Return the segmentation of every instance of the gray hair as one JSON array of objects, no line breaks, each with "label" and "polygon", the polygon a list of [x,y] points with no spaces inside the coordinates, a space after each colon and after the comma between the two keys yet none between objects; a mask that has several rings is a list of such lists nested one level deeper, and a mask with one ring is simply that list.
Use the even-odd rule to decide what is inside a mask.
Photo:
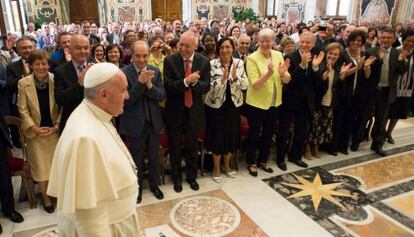
[{"label": "gray hair", "polygon": [[274,31],[272,29],[268,28],[263,28],[265,29],[260,30],[258,34],[258,38],[260,39],[261,38],[274,38],[276,35]]},{"label": "gray hair", "polygon": [[242,34],[242,36],[241,34],[237,41],[237,45],[240,45],[241,40],[244,39],[248,39],[249,41],[250,42],[251,42],[251,38],[246,34]]},{"label": "gray hair", "polygon": [[312,39],[314,43],[316,40],[316,36],[314,35],[315,34],[309,31],[306,32],[303,32],[300,36],[301,39],[303,37],[310,36]]},{"label": "gray hair", "polygon": [[107,87],[107,86],[113,79],[118,73],[112,77],[112,78],[107,81],[103,83],[90,88],[84,88],[84,95],[85,99],[92,100],[93,100],[97,97],[100,90]]}]

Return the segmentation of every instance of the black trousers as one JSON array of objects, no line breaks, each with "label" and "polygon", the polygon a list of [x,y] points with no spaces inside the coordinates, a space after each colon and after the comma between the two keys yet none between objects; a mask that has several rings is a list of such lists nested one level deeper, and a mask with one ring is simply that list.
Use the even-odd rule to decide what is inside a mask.
[{"label": "black trousers", "polygon": [[13,194],[13,188],[10,173],[6,156],[6,148],[0,145],[0,204],[1,202],[2,211],[4,214],[8,214],[14,210],[15,210],[15,206]]},{"label": "black trousers", "polygon": [[138,175],[138,182],[141,188],[143,183],[144,159],[144,155],[145,145],[147,145],[148,159],[149,183],[150,187],[160,185],[160,158],[159,154],[160,138],[160,134],[155,131],[151,123],[147,122],[142,133],[139,137],[129,137],[130,142],[131,146],[131,153],[135,163],[137,167]]},{"label": "black trousers", "polygon": [[352,130],[353,126],[353,112],[351,108],[346,106],[341,107],[339,106],[334,108],[333,121],[333,137],[331,145],[331,149],[337,151],[347,151]]},{"label": "black trousers", "polygon": [[389,87],[385,87],[383,88],[379,88],[376,93],[375,97],[375,101],[373,101],[373,106],[375,107],[374,114],[375,121],[372,129],[371,136],[373,140],[372,146],[378,146],[382,147],[385,142],[386,128],[390,106],[388,102],[389,92]]},{"label": "black trousers", "polygon": [[[171,171],[173,179],[181,179],[181,165],[182,157],[185,156],[186,170],[186,176],[187,180],[195,180],[197,176],[197,137],[199,130],[192,128],[188,119],[188,113],[185,114],[186,119],[184,119],[183,125],[178,127],[172,126],[167,126],[167,132],[169,145],[170,155]],[[183,153],[182,145],[184,145],[184,151]]]},{"label": "black trousers", "polygon": [[[308,106],[304,105],[302,108],[293,110],[285,107],[282,108],[282,110],[279,122],[280,126],[277,139],[277,154],[276,159],[277,163],[281,163],[285,161],[285,156],[288,152],[288,160],[293,161],[301,160],[303,155],[304,146],[305,140],[307,134],[310,121],[310,112]],[[290,151],[289,150],[289,128],[291,123],[294,118],[294,133]]]},{"label": "black trousers", "polygon": [[[253,165],[257,163],[261,163],[263,164],[267,162],[271,144],[272,142],[272,137],[275,132],[276,123],[278,116],[279,108],[271,107],[267,110],[260,109],[246,104],[245,109],[248,120],[249,127],[249,131],[247,139],[246,152],[246,159],[248,164]],[[256,161],[256,152],[259,148],[259,155]]]}]

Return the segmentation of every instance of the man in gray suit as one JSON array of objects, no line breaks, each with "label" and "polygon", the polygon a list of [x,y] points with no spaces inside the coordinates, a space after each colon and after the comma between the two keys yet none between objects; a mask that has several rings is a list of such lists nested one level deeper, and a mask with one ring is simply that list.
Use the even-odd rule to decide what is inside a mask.
[{"label": "man in gray suit", "polygon": [[151,191],[157,199],[163,199],[163,193],[158,187],[160,180],[159,145],[160,134],[163,124],[161,110],[159,102],[165,99],[166,93],[163,87],[161,76],[159,69],[148,64],[149,54],[149,45],[144,41],[137,41],[131,46],[132,52],[132,59],[133,63],[121,69],[127,77],[128,83],[129,100],[125,101],[124,112],[120,119],[120,134],[126,136],[130,143],[131,147],[131,153],[138,169],[138,174],[139,194],[137,199],[137,203],[141,202],[142,198],[143,169],[144,159],[144,148],[147,143],[149,171],[149,182]]}]

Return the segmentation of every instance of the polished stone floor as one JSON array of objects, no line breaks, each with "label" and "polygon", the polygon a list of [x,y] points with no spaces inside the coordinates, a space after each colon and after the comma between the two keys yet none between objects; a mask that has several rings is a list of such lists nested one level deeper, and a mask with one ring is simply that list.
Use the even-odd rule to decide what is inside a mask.
[{"label": "polished stone floor", "polygon": [[[369,150],[369,143],[363,143],[358,152],[351,152],[348,156],[340,155],[336,157],[325,154],[319,159],[307,161],[311,166],[307,169],[302,169],[290,163],[286,172],[278,170],[272,157],[271,166],[275,171],[272,175],[259,171],[258,178],[250,177],[242,161],[236,178],[232,179],[224,176],[222,184],[216,184],[208,174],[199,178],[200,190],[196,192],[184,183],[184,192],[177,194],[173,191],[171,182],[161,186],[166,198],[161,201],[156,200],[148,190],[144,190],[142,203],[137,206],[143,235],[150,236],[192,236],[310,236],[315,237],[336,236],[387,237],[403,237],[414,236],[414,119],[399,122],[394,133],[395,145],[386,144],[385,149],[390,155],[386,157],[379,157]],[[56,213],[48,214],[40,208],[29,209],[27,202],[19,202],[18,207],[26,221],[18,225],[0,217],[4,232],[3,236],[28,237],[54,227],[56,223]],[[18,180],[14,180],[16,192],[21,188]]]}]

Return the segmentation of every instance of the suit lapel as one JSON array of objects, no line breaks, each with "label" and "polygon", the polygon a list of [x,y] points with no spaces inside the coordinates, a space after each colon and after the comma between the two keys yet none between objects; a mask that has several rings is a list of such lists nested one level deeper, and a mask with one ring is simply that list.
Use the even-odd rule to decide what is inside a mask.
[{"label": "suit lapel", "polygon": [[39,103],[37,95],[36,88],[33,75],[32,73],[29,78],[29,80],[27,80],[25,84],[25,88],[27,95],[28,98],[34,106],[34,108],[33,108],[36,112],[36,113],[40,114],[40,110]]},{"label": "suit lapel", "polygon": [[[184,63],[183,59],[181,55],[177,53],[178,71],[180,74],[180,78],[184,78],[185,76]],[[193,61],[197,60],[196,59],[195,55]],[[192,63],[192,67],[193,69],[194,62]]]},{"label": "suit lapel", "polygon": [[73,82],[77,82],[78,80],[77,70],[74,66],[72,61],[68,62],[68,64],[69,64],[67,68],[68,69],[68,73],[72,74],[70,76],[69,74],[69,78],[71,78]]},{"label": "suit lapel", "polygon": [[50,114],[52,117],[52,121],[54,121],[55,120],[54,115],[55,102],[54,95],[54,83],[53,74],[49,73],[49,80],[48,84],[49,90],[49,98]]}]

